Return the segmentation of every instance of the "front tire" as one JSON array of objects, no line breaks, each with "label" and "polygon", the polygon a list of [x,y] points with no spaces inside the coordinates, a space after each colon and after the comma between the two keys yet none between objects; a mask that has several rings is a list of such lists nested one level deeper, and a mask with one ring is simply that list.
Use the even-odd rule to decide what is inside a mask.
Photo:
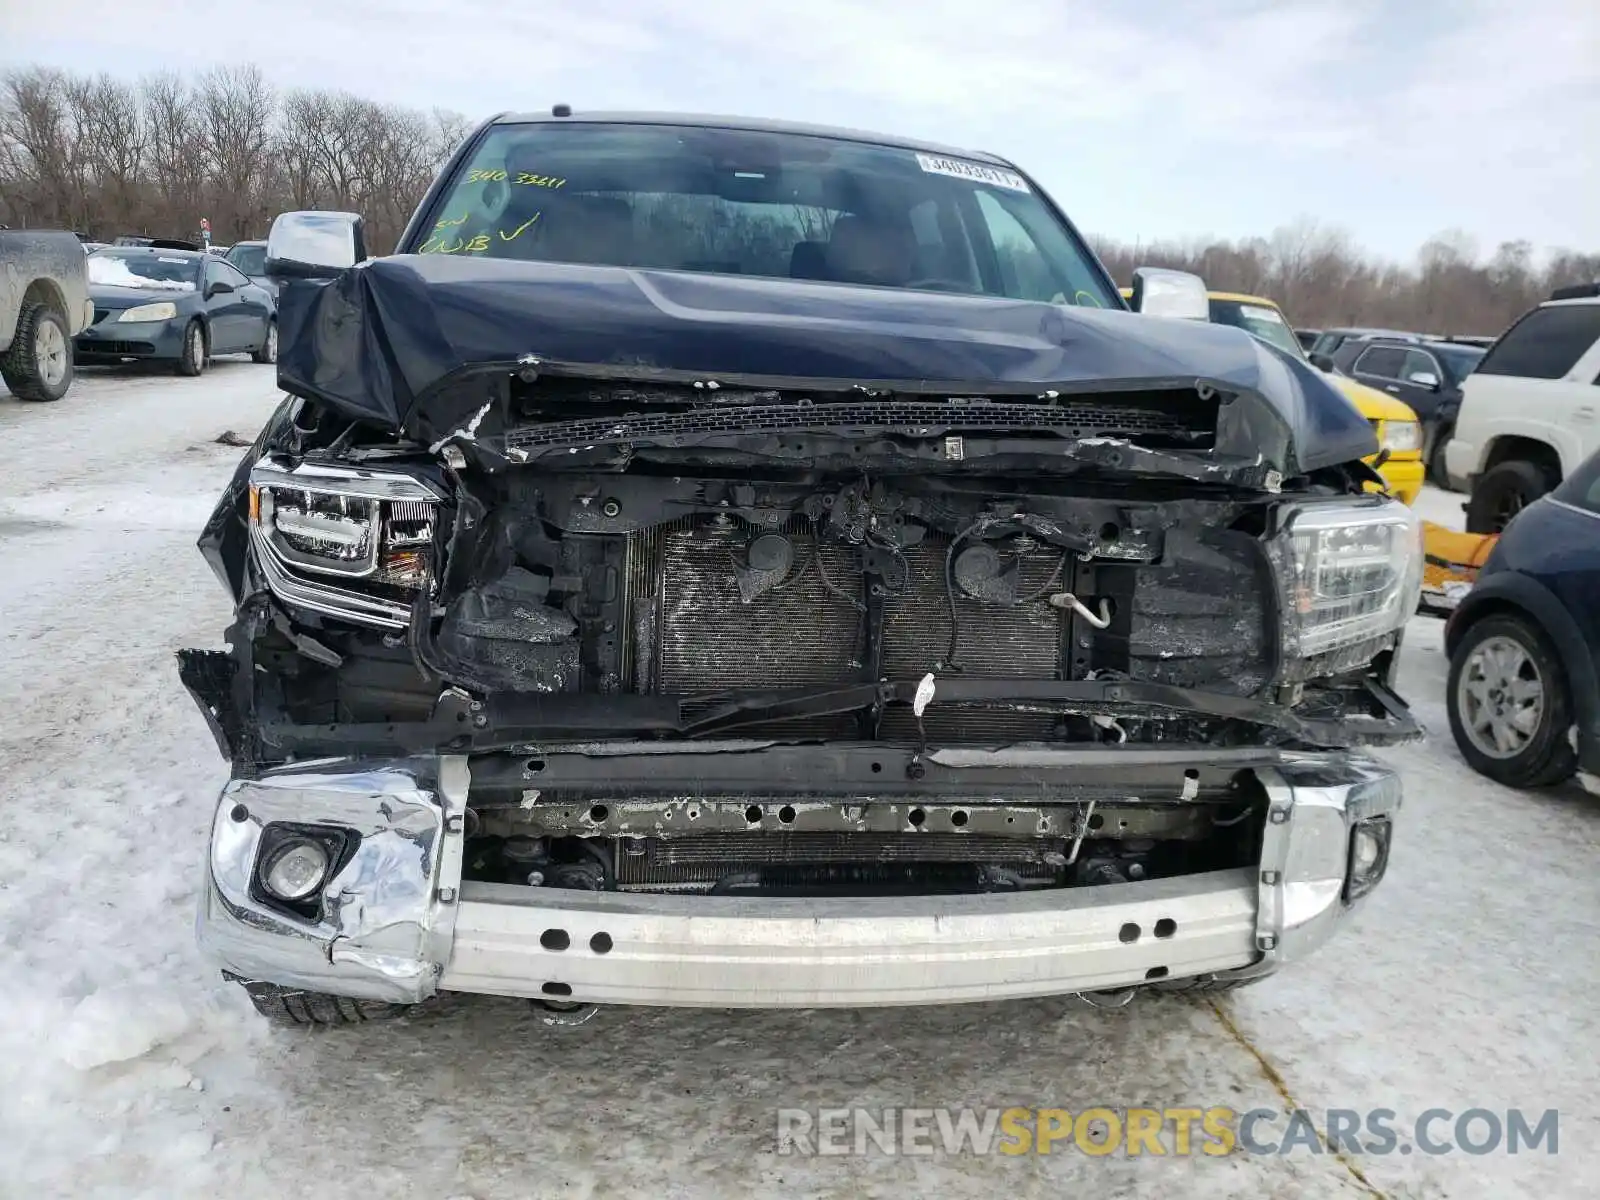
[{"label": "front tire", "polygon": [[59,313],[43,304],[35,302],[26,304],[21,309],[13,341],[8,351],[0,360],[0,374],[10,391],[19,399],[42,402],[53,402],[65,396],[75,378],[72,347],[65,320]]},{"label": "front tire", "polygon": [[327,1027],[356,1025],[371,1021],[392,1019],[405,1013],[408,1006],[377,1001],[357,999],[254,981],[234,980],[243,986],[257,1012],[273,1024],[286,1027],[322,1026]]},{"label": "front tire", "polygon": [[261,346],[252,352],[252,360],[259,364],[273,364],[277,361],[278,347],[278,328],[275,320],[270,320]]},{"label": "front tire", "polygon": [[1526,789],[1552,786],[1570,780],[1577,768],[1577,754],[1568,735],[1573,721],[1568,683],[1558,656],[1539,628],[1523,615],[1504,613],[1486,617],[1467,629],[1451,657],[1446,700],[1451,731],[1460,752],[1474,771],[1507,786]]},{"label": "front tire", "polygon": [[201,322],[193,321],[186,327],[183,337],[183,343],[176,370],[179,375],[190,377],[200,376],[207,362],[207,340],[205,331]]},{"label": "front tire", "polygon": [[1521,510],[1553,489],[1554,483],[1543,468],[1528,460],[1512,459],[1501,463],[1487,471],[1474,482],[1466,511],[1467,532],[1477,534],[1499,534]]}]

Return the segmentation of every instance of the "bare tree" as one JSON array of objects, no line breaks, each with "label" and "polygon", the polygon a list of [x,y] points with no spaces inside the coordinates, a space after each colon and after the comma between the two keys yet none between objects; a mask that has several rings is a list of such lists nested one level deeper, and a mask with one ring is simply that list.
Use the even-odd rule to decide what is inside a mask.
[{"label": "bare tree", "polygon": [[[150,181],[154,193],[150,224],[140,228],[170,234],[191,224],[180,216],[201,193],[203,185],[202,139],[190,89],[179,76],[164,74],[151,77],[143,83],[143,115],[149,151]],[[108,236],[121,231],[103,230]]]},{"label": "bare tree", "polygon": [[268,167],[277,103],[259,68],[252,65],[233,69],[218,69],[203,75],[196,90],[197,139],[209,187],[204,199],[211,213],[194,212],[191,226],[197,229],[200,216],[212,216],[212,225],[228,242],[247,235],[272,216],[261,186]]}]

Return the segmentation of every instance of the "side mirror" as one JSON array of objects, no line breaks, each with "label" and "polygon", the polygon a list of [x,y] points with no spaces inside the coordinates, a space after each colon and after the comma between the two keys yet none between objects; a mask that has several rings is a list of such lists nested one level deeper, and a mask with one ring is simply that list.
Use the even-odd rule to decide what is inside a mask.
[{"label": "side mirror", "polygon": [[1204,281],[1198,276],[1185,272],[1158,268],[1142,267],[1134,270],[1131,300],[1131,308],[1144,315],[1205,321],[1209,321],[1209,299]]},{"label": "side mirror", "polygon": [[1333,373],[1335,369],[1335,363],[1331,356],[1323,353],[1312,353],[1308,355],[1309,362],[1318,370],[1327,373]]},{"label": "side mirror", "polygon": [[1423,371],[1414,373],[1407,377],[1407,382],[1435,391],[1439,390],[1440,380],[1433,372]]},{"label": "side mirror", "polygon": [[218,281],[211,284],[207,289],[206,294],[208,298],[215,295],[234,292],[235,288],[232,284],[225,281]]},{"label": "side mirror", "polygon": [[275,219],[269,233],[265,265],[266,275],[275,278],[328,279],[366,259],[363,219],[357,214],[344,212],[295,211],[281,214]]}]

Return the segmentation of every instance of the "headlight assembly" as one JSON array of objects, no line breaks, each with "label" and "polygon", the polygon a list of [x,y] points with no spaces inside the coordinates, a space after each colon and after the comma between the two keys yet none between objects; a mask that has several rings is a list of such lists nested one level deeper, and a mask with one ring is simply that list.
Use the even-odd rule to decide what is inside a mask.
[{"label": "headlight assembly", "polygon": [[397,629],[407,624],[414,593],[431,587],[437,513],[445,495],[428,482],[406,473],[307,463],[292,466],[264,458],[251,468],[249,496],[249,522],[256,560],[273,592],[292,604],[365,624]]},{"label": "headlight assembly", "polygon": [[1392,453],[1407,453],[1420,451],[1422,447],[1421,425],[1416,421],[1402,420],[1386,420],[1381,423],[1380,448],[1387,449]]},{"label": "headlight assembly", "polygon": [[168,302],[155,302],[125,309],[118,318],[118,322],[151,322],[171,319],[176,317],[177,311],[175,304]]},{"label": "headlight assembly", "polygon": [[[1382,649],[1381,643],[1405,624],[1417,606],[1423,563],[1420,521],[1410,508],[1396,501],[1385,498],[1308,503],[1287,509],[1269,549],[1278,581],[1284,657],[1308,661],[1340,651],[1353,652],[1352,666]],[[1318,664],[1317,674],[1340,669],[1347,665],[1337,660]]]}]

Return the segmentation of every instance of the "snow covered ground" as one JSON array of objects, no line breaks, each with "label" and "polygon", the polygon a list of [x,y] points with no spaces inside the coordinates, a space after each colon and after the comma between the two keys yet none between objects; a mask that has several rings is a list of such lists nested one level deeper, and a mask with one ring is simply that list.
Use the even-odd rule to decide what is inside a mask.
[{"label": "snow covered ground", "polygon": [[[225,766],[174,673],[174,649],[217,644],[229,608],[192,542],[241,451],[213,444],[226,428],[251,437],[275,401],[271,370],[225,359],[201,379],[87,372],[57,405],[20,404],[0,391],[0,1021],[0,1197],[319,1197],[864,1196],[1121,1195],[1487,1197],[1592,1195],[1600,1164],[1596,1099],[1600,805],[1574,790],[1527,796],[1495,787],[1465,769],[1444,725],[1441,623],[1418,618],[1406,639],[1402,689],[1433,733],[1427,744],[1394,752],[1409,788],[1389,879],[1351,926],[1315,960],[1220,1002],[1161,1000],[1103,1013],[1063,999],[922,1010],[797,1013],[604,1011],[584,1027],[551,1030],[524,1003],[461,999],[431,1019],[322,1035],[268,1030],[198,957],[191,933],[206,828]],[[1263,1059],[1303,1106],[1396,1109],[1400,1129],[1426,1108],[1561,1109],[1560,1153],[1365,1157],[1357,1164],[1370,1187],[1326,1154],[1187,1160],[1082,1156],[795,1159],[776,1155],[775,1108],[904,1105],[1281,1107]],[[1431,493],[1428,515],[1458,521],[1459,498]]]}]

